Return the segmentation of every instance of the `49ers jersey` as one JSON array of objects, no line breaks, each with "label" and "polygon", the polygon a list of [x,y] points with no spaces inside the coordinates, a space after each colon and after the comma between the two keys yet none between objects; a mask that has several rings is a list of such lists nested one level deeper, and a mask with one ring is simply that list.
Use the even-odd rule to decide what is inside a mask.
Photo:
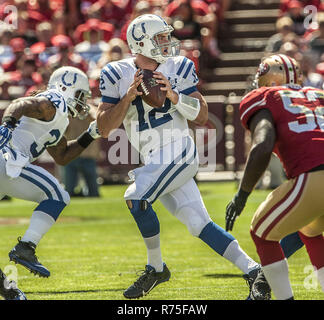
[{"label": "49ers jersey", "polygon": [[274,121],[276,132],[276,143],[274,151],[281,160],[285,169],[288,178],[293,178],[321,164],[324,164],[324,91],[310,87],[301,87],[297,85],[289,85],[277,87],[263,87],[252,91],[243,98],[240,107],[240,114],[242,125],[249,130],[249,120],[258,110],[267,109],[271,112]]}]

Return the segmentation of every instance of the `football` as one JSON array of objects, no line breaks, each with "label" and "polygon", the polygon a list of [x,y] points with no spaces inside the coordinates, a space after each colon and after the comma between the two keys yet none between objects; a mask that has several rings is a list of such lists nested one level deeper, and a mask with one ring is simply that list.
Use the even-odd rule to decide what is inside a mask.
[{"label": "football", "polygon": [[146,103],[152,107],[157,108],[161,108],[164,104],[166,97],[166,91],[163,91],[159,89],[164,86],[160,84],[159,84],[153,76],[153,71],[145,69],[142,69],[141,73],[143,74],[143,78],[141,83],[138,88],[139,91],[143,92],[142,98]]}]

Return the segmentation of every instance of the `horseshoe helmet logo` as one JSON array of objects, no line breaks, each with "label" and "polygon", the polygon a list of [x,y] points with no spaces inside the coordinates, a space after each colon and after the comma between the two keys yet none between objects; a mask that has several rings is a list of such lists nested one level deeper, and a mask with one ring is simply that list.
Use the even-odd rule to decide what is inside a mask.
[{"label": "horseshoe helmet logo", "polygon": [[77,73],[74,73],[73,82],[68,83],[65,79],[66,75],[70,72],[69,71],[65,71],[65,72],[62,76],[62,82],[64,85],[69,87],[75,84],[77,80]]},{"label": "horseshoe helmet logo", "polygon": [[135,34],[136,24],[133,25],[132,32],[132,37],[133,37],[135,41],[139,41],[144,40],[142,39],[146,36],[144,35],[146,32],[144,24],[145,25],[144,21],[142,24],[141,22],[141,26],[143,34],[139,37],[135,37],[137,36]]}]

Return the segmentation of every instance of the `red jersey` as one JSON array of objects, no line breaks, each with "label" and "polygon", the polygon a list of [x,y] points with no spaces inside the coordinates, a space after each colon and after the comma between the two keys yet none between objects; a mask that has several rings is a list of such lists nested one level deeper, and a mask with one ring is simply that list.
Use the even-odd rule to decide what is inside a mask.
[{"label": "red jersey", "polygon": [[281,86],[279,87],[263,87],[252,91],[243,98],[240,107],[240,115],[243,126],[248,129],[249,120],[258,110],[267,109],[271,112],[274,122],[276,133],[276,143],[273,151],[277,154],[283,164],[288,178],[293,178],[321,164],[324,164],[324,91],[316,88],[295,86]]}]

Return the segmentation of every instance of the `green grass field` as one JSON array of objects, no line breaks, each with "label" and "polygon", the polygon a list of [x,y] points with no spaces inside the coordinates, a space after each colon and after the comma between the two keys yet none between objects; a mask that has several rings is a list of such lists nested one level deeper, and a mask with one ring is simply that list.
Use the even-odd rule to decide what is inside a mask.
[{"label": "green grass field", "polygon": [[[42,240],[37,249],[39,259],[51,272],[51,277],[47,279],[36,277],[17,264],[19,285],[30,300],[86,300],[90,299],[111,300],[124,300],[122,293],[137,277],[136,273],[146,265],[146,250],[136,225],[123,200],[123,196],[126,186],[108,186],[101,188],[102,197],[98,199],[73,199],[58,220],[56,224]],[[170,281],[157,287],[143,299],[180,300],[241,300],[247,298],[248,288],[241,276],[242,272],[229,262],[219,256],[200,240],[191,236],[185,226],[168,213],[158,201],[154,207],[159,216],[161,227],[161,244],[164,259],[172,273]],[[15,266],[8,259],[8,253],[15,244],[18,236],[22,236],[26,229],[35,204],[17,200],[0,202],[0,267]],[[322,300],[324,295],[311,275],[309,259],[304,248],[289,259],[290,275],[296,300]],[[224,227],[224,216],[225,208],[235,192],[235,183],[200,183],[199,187],[210,215],[217,224]],[[259,260],[249,234],[249,224],[254,211],[258,205],[266,197],[267,191],[255,191],[250,198],[247,206],[241,217],[236,222],[233,233],[242,247],[253,259]],[[304,283],[308,284],[311,288],[306,289]]]}]

